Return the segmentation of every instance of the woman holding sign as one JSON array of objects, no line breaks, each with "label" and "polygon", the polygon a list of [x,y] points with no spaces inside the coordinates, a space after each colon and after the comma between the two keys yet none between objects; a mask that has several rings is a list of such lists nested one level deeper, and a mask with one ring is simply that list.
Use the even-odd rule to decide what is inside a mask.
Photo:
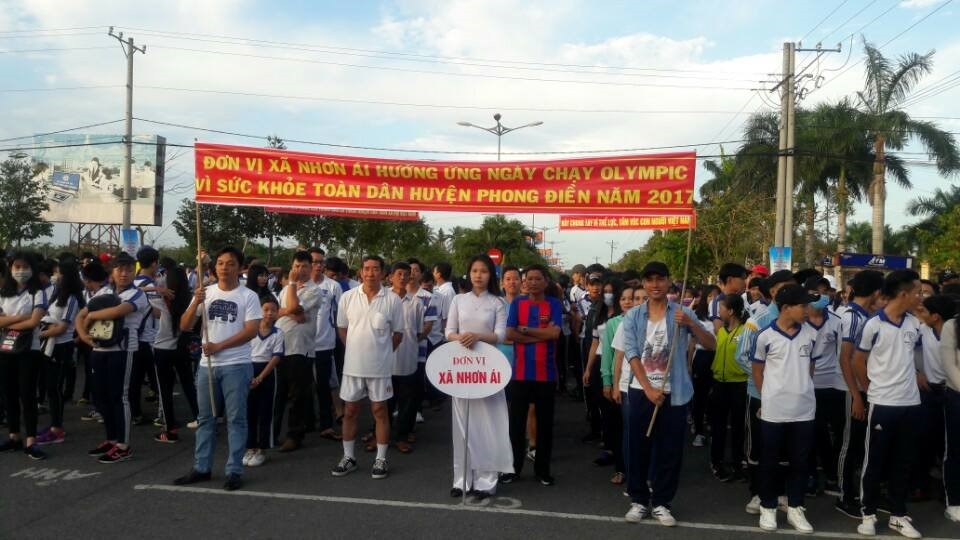
[{"label": "woman holding sign", "polygon": [[[469,466],[464,470],[464,449],[467,399],[453,398],[452,414],[454,454],[454,479],[451,497],[461,497],[466,490],[480,500],[494,494],[500,473],[513,473],[512,452],[509,436],[508,411],[504,392],[502,390],[486,398],[469,400],[470,411],[469,426]],[[481,341],[495,345],[505,340],[506,310],[500,296],[493,261],[486,255],[477,255],[470,259],[468,266],[472,291],[455,296],[451,304],[445,334],[449,341],[456,341],[468,348]]]}]

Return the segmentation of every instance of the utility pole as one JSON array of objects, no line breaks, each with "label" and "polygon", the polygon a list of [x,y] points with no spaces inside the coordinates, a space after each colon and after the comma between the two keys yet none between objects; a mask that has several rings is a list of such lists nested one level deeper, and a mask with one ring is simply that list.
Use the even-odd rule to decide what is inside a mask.
[{"label": "utility pole", "polygon": [[123,206],[122,229],[129,229],[131,225],[131,186],[132,164],[132,130],[133,108],[133,76],[134,56],[136,52],[146,54],[146,46],[136,47],[132,37],[128,37],[124,41],[123,32],[114,35],[114,27],[109,27],[108,36],[117,39],[120,43],[127,61],[126,94],[125,129],[125,157],[123,171],[123,187],[122,202]]},{"label": "utility pole", "polygon": [[613,261],[614,249],[618,246],[617,242],[611,240],[606,242],[610,247],[610,260],[609,264],[612,265]]}]

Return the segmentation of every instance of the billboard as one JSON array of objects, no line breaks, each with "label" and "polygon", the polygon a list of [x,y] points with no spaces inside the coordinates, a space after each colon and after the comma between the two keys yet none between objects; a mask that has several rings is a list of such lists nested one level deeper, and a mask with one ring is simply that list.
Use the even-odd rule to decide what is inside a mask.
[{"label": "billboard", "polygon": [[[34,180],[47,185],[49,209],[43,216],[44,221],[92,224],[118,224],[122,223],[123,165],[125,150],[121,135],[54,134],[34,137],[34,146],[39,148],[32,151],[31,156],[36,172]],[[131,179],[131,225],[161,226],[165,159],[165,138],[154,135],[135,135],[133,139]]]}]

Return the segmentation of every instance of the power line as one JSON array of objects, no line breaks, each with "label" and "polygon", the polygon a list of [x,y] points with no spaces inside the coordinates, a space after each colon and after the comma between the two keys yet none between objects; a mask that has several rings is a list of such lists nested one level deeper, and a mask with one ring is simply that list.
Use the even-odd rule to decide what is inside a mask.
[{"label": "power line", "polygon": [[25,88],[17,89],[0,89],[0,93],[19,93],[42,92],[63,91],[86,90],[116,88],[122,88],[124,85],[91,85],[89,86],[59,87]]},{"label": "power line", "polygon": [[124,121],[122,118],[117,120],[90,124],[60,130],[41,133],[30,135],[0,139],[0,142],[7,142],[17,140],[25,139],[69,132],[84,129],[103,126],[118,123]]},{"label": "power line", "polygon": [[[453,61],[490,62],[496,63],[538,66],[588,68],[615,70],[650,71],[689,73],[702,73],[714,75],[718,73],[745,75],[765,75],[759,72],[719,72],[703,70],[625,66],[616,66],[547,62],[539,62],[471,57],[432,55],[384,50],[330,46],[266,40],[232,36],[165,31],[134,27],[118,26],[116,28],[152,33],[160,37],[178,36],[195,41],[203,41],[209,37],[238,41],[237,45],[260,46],[268,46],[273,45],[299,47],[310,49],[328,49],[334,51],[351,51],[402,57],[437,59]],[[186,36],[204,36],[201,38]]]},{"label": "power line", "polygon": [[103,28],[103,26],[84,26],[82,27],[52,28],[42,28],[0,31],[0,34],[27,33],[41,33],[67,31],[84,30]]},{"label": "power line", "polygon": [[[843,22],[838,25],[835,29],[831,31],[826,35],[821,38],[821,41],[826,39],[832,35],[838,30],[843,27],[850,22],[856,17],[865,11],[874,4],[878,0],[872,0],[866,4],[866,5]],[[840,40],[843,41],[853,36],[855,34],[851,34],[845,38]]]},{"label": "power line", "polygon": [[800,40],[802,42],[812,33],[831,17],[834,14],[846,4],[850,0],[844,0],[829,13],[804,35]]},{"label": "power line", "polygon": [[92,46],[90,47],[74,47],[52,48],[26,49],[4,50],[0,50],[0,54],[10,54],[33,53],[43,52],[66,51],[71,51],[92,50],[114,48],[106,46]]},{"label": "power line", "polygon": [[0,39],[44,39],[66,37],[70,37],[94,35],[101,35],[101,32],[69,32],[67,33],[39,34],[37,35],[0,35]]},{"label": "power line", "polygon": [[155,48],[209,54],[262,59],[269,60],[315,64],[373,70],[446,76],[451,77],[492,79],[503,80],[512,80],[528,82],[542,82],[607,86],[648,87],[682,89],[709,90],[752,90],[747,87],[688,85],[604,81],[577,79],[562,79],[520,76],[516,75],[498,75],[479,73],[462,73],[426,70],[385,66],[378,66],[329,61],[234,52],[156,45]]}]

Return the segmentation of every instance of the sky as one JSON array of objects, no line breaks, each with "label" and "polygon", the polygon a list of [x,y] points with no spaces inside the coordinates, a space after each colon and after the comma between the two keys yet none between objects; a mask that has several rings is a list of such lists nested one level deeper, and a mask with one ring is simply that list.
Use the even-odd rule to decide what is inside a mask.
[{"label": "sky", "polygon": [[[324,143],[404,150],[345,149],[317,144],[289,143],[289,148],[322,153],[427,159],[495,160],[496,137],[458,124],[461,120],[492,127],[492,113],[500,111],[505,126],[544,122],[503,136],[504,160],[513,152],[578,152],[692,145],[701,157],[735,150],[748,114],[772,109],[779,96],[768,91],[781,68],[783,42],[800,41],[804,47],[842,48],[841,53],[798,53],[797,69],[808,66],[803,107],[852,95],[863,86],[861,34],[893,59],[903,53],[936,50],[933,72],[920,83],[920,91],[960,71],[959,3],[952,0],[815,0],[789,3],[770,0],[686,1],[620,1],[418,0],[341,2],[228,0],[147,2],[0,0],[0,140],[123,119],[126,63],[118,42],[106,34],[110,25],[148,50],[135,56],[134,117],[134,134],[160,134],[173,144],[191,145],[194,140],[256,146],[265,142],[242,134]],[[557,215],[513,216],[545,230],[545,237],[568,268],[577,263],[610,262],[627,251],[641,247],[651,233],[638,231],[559,232]],[[193,159],[189,148],[169,148],[162,226],[148,228],[146,241],[162,247],[182,244],[171,225],[182,199],[193,195]],[[886,218],[895,229],[914,220],[903,211],[908,200],[958,180],[941,178],[934,167],[917,162],[909,167],[914,188],[889,187]],[[907,107],[910,114],[937,122],[945,130],[960,133],[959,88],[949,88]],[[482,214],[422,213],[431,227],[478,226]],[[78,131],[93,134],[122,134],[122,122]],[[852,220],[870,220],[870,206],[857,204]],[[903,157],[923,163],[922,148],[910,145]],[[68,225],[57,224],[54,240],[66,241]],[[0,142],[0,149],[31,144],[31,139]],[[711,177],[702,168],[697,171],[697,187]],[[484,154],[450,155],[430,151],[488,152]]]}]

